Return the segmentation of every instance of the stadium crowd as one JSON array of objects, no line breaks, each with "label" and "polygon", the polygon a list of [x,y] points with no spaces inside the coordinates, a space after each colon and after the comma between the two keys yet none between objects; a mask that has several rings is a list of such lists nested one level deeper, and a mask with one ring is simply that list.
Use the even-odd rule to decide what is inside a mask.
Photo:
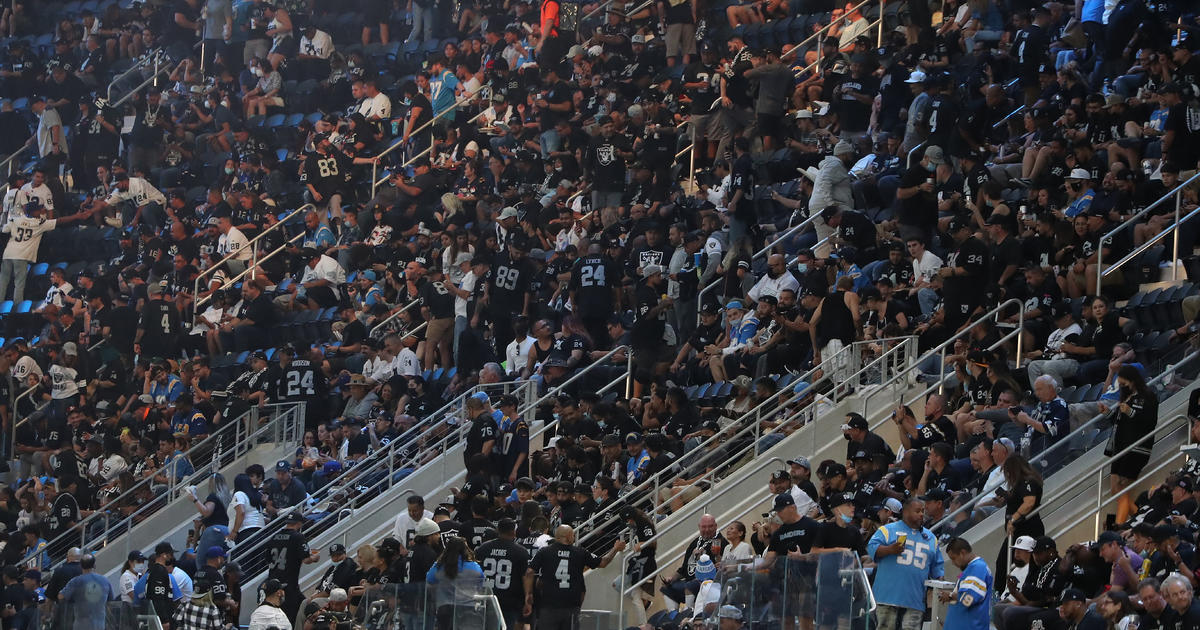
[{"label": "stadium crowd", "polygon": [[[1114,494],[1133,485],[1148,462],[1162,388],[1149,382],[1200,328],[1200,297],[1118,308],[1179,251],[1192,272],[1196,227],[1172,222],[1200,207],[1199,186],[1186,184],[1200,163],[1200,20],[1186,3],[1104,0],[845,4],[825,0],[619,3],[275,0],[13,2],[0,22],[0,163],[7,168],[2,225],[0,396],[9,483],[0,489],[3,628],[102,627],[108,600],[149,607],[170,630],[228,627],[243,616],[240,580],[266,569],[269,579],[247,601],[251,628],[442,627],[480,623],[462,605],[487,584],[511,627],[572,628],[584,603],[583,571],[623,558],[636,620],[654,627],[749,624],[749,607],[723,603],[721,583],[744,575],[783,576],[778,617],[810,623],[826,614],[812,593],[821,554],[857,554],[873,575],[880,627],[915,629],[928,605],[924,583],[956,564],[964,574],[945,597],[954,627],[1200,628],[1195,555],[1199,469],[1189,466],[1146,493],[1124,493],[1098,542],[1049,539],[1037,513],[1043,481],[1083,449],[1106,442]],[[737,442],[754,406],[806,407],[828,394],[865,342],[911,336],[926,351],[972,325],[970,333],[920,369],[948,388],[892,415],[899,443],[887,443],[856,413],[845,418],[845,460],[794,459],[769,477],[774,513],[749,527],[704,517],[677,573],[659,581],[655,524],[743,462],[723,455],[765,450],[802,426],[804,420],[763,420],[758,446]],[[315,501],[380,453],[410,470],[426,461],[430,441],[461,434],[467,479],[446,505],[411,495],[390,537],[351,551],[337,544],[324,551],[333,564],[313,592],[300,589],[299,571],[322,556],[305,543]],[[249,410],[305,402],[305,434],[293,458],[251,466],[230,481],[213,473],[224,431]],[[92,551],[174,500],[193,502],[197,521],[184,550],[165,542],[131,554],[112,584]],[[527,411],[513,395],[468,396],[463,417],[432,414],[474,386],[530,379],[551,403]],[[979,559],[960,534],[1000,508],[1013,544],[996,558]],[[630,397],[595,394],[632,365]],[[655,494],[631,490],[657,474],[675,481]],[[530,439],[535,420],[551,426],[545,449]],[[238,550],[266,548],[270,567]],[[1071,434],[1099,414],[1098,433]],[[1018,322],[1020,343],[996,342]]]}]

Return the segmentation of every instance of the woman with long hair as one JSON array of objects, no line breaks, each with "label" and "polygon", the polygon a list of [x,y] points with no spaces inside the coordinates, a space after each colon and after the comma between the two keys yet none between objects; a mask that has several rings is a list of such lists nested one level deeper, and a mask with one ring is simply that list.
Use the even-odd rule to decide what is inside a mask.
[{"label": "woman with long hair", "polygon": [[1120,590],[1109,590],[1101,595],[1097,601],[1096,607],[1107,623],[1107,630],[1136,630],[1139,626],[1139,616],[1132,605],[1128,593]]},{"label": "woman with long hair", "polygon": [[1035,539],[1045,534],[1045,528],[1040,516],[1033,512],[1040,506],[1043,490],[1043,481],[1041,475],[1033,467],[1026,458],[1018,454],[1010,454],[1002,466],[1006,490],[1001,496],[1006,497],[1005,514],[1007,538],[1001,547],[996,564],[996,583],[1005,583],[1007,578],[1008,542],[1022,536],[1029,536]]},{"label": "woman with long hair", "polygon": [[[1142,374],[1137,367],[1126,364],[1118,369],[1116,381],[1120,398],[1115,407],[1101,401],[1100,412],[1108,415],[1114,426],[1104,453],[1109,458],[1125,450],[1131,449],[1111,463],[1110,491],[1116,494],[1129,487],[1139,476],[1149,460],[1154,442],[1154,430],[1158,420],[1158,398],[1148,387]],[[1118,498],[1117,523],[1123,523],[1135,513],[1137,509],[1131,493],[1127,492]]]},{"label": "woman with long hair", "polygon": [[216,472],[210,479],[208,496],[202,502],[198,497],[194,486],[188,488],[191,498],[199,514],[197,530],[202,529],[196,549],[197,565],[202,565],[207,561],[209,548],[222,545],[229,533],[229,518],[227,509],[232,500],[232,494],[223,475]]},{"label": "woman with long hair", "polygon": [[434,590],[433,599],[436,610],[437,630],[483,628],[483,619],[475,614],[474,597],[482,593],[484,586],[484,575],[481,567],[476,561],[464,537],[449,537],[439,558],[426,574],[426,584]]},{"label": "woman with long hair", "polygon": [[234,492],[232,496],[233,518],[227,538],[237,543],[243,543],[264,526],[265,522],[262,510],[264,505],[260,491],[254,487],[250,477],[245,473],[234,476]]}]

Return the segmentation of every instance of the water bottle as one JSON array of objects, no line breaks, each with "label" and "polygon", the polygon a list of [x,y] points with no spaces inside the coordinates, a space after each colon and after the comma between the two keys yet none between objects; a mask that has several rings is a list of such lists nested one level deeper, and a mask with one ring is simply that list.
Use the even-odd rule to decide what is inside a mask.
[{"label": "water bottle", "polygon": [[1020,451],[1023,457],[1027,459],[1030,457],[1031,449],[1031,437],[1027,431],[1020,439]]},{"label": "water bottle", "polygon": [[1112,83],[1111,79],[1105,78],[1102,89],[1102,94],[1106,97],[1112,93]]}]

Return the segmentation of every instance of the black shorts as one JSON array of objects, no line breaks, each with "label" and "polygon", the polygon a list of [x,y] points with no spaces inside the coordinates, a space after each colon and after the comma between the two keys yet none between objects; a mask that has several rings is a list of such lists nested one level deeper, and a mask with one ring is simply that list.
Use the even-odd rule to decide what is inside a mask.
[{"label": "black shorts", "polygon": [[1111,467],[1111,473],[1120,477],[1127,479],[1137,479],[1149,461],[1149,455],[1131,452],[1121,457],[1114,461]]},{"label": "black shorts", "polygon": [[781,128],[782,116],[773,114],[761,114],[756,114],[756,125],[758,135],[763,136],[777,138],[781,136]]},{"label": "black shorts", "polygon": [[367,3],[364,20],[364,26],[368,27],[387,22],[390,16],[391,8],[391,3],[376,0]]},{"label": "black shorts", "polygon": [[315,302],[322,308],[327,308],[335,306],[339,303],[338,297],[330,286],[318,286],[305,289],[305,294],[308,299]]}]

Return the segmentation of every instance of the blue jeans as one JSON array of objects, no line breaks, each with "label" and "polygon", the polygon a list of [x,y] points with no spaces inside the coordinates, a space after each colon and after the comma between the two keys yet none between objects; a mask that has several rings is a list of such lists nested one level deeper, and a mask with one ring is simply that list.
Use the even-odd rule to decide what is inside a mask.
[{"label": "blue jeans", "polygon": [[227,527],[222,525],[213,525],[205,528],[201,535],[197,545],[196,554],[197,566],[201,566],[205,564],[207,560],[207,551],[210,547],[217,546],[223,546],[229,531]]},{"label": "blue jeans", "polygon": [[412,6],[412,30],[409,35],[409,40],[426,41],[433,39],[435,12],[433,7],[426,8],[419,6],[415,1]]},{"label": "blue jeans", "polygon": [[543,160],[548,158],[550,153],[558,151],[561,146],[561,137],[555,129],[543,131],[539,138]]}]

